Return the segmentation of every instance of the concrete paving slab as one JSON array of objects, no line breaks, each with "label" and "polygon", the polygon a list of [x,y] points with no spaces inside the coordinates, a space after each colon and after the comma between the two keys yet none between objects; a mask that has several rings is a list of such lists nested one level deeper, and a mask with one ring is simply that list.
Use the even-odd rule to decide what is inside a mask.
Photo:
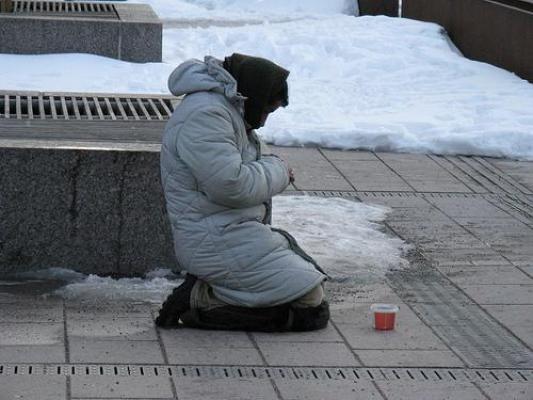
[{"label": "concrete paving slab", "polygon": [[493,317],[497,319],[506,326],[520,326],[529,327],[533,330],[533,305],[485,305],[483,308],[490,313]]},{"label": "concrete paving slab", "polygon": [[400,382],[378,382],[377,385],[384,393],[388,400],[409,400],[420,399],[443,400],[488,400],[474,385],[466,383],[441,383],[434,381],[428,382],[418,382],[414,383]]},{"label": "concrete paving slab", "polygon": [[103,340],[87,338],[70,337],[69,341],[70,357],[70,361],[76,363],[130,363],[153,364],[159,364],[164,363],[162,352],[158,341],[133,340]]},{"label": "concrete paving slab", "polygon": [[394,292],[391,287],[384,283],[371,283],[369,284],[365,284],[355,285],[353,293],[341,296],[338,300],[338,305],[332,305],[332,307],[338,307],[342,308],[347,305],[360,304],[385,303],[400,303],[401,299]]},{"label": "concrete paving slab", "polygon": [[350,345],[354,349],[381,350],[385,349],[398,350],[448,350],[445,345],[431,330],[420,321],[412,323],[407,323],[405,317],[398,321],[393,331],[376,331],[368,322],[364,323],[350,324],[336,324],[339,329]]},{"label": "concrete paving slab", "polygon": [[165,347],[169,363],[174,364],[212,365],[262,365],[263,361],[257,349],[253,348],[230,348],[208,347],[176,347],[166,344]]},{"label": "concrete paving slab", "polygon": [[525,186],[533,193],[533,162],[521,162],[508,160],[490,159],[486,159],[488,162],[510,176],[521,184]]},{"label": "concrete paving slab", "polygon": [[52,377],[46,376],[33,377],[35,376],[0,376],[0,399],[5,400],[13,400],[17,399],[30,400],[67,400],[67,394],[66,377],[56,376]]},{"label": "concrete paving slab", "polygon": [[53,345],[33,345],[29,344],[23,345],[6,345],[0,344],[0,362],[7,363],[62,363],[66,361],[65,351],[65,347],[63,344]]},{"label": "concrete paving slab", "polygon": [[204,365],[208,364],[227,365],[261,365],[263,362],[260,355],[249,336],[244,332],[214,331],[210,331],[191,329],[172,329],[170,330],[160,330],[161,339],[170,363],[183,364],[199,364]]},{"label": "concrete paving slab", "polygon": [[252,335],[257,343],[270,342],[312,342],[318,345],[323,342],[343,342],[342,338],[331,324],[324,329],[319,331],[305,332],[272,333],[253,333]]},{"label": "concrete paving slab", "polygon": [[248,335],[244,332],[234,331],[213,331],[184,328],[178,329],[161,329],[159,330],[162,341],[165,347],[183,348],[192,347],[207,347],[230,348],[254,348],[254,344]]},{"label": "concrete paving slab", "polygon": [[402,208],[415,209],[414,212],[418,209],[430,209],[434,207],[421,196],[417,196],[413,193],[391,193],[369,192],[356,193],[357,195],[364,203],[377,204],[387,206],[393,208]]},{"label": "concrete paving slab", "polygon": [[300,148],[270,147],[272,153],[277,155],[287,161],[290,166],[294,170],[295,176],[294,186],[299,190],[322,190],[345,191],[353,191],[354,189],[350,184],[331,164],[317,149],[311,148]]},{"label": "concrete paving slab", "polygon": [[525,284],[533,284],[533,279],[525,274],[517,268],[512,266],[497,267],[477,266],[470,266],[466,267],[438,267],[438,269],[452,281],[461,286],[464,285],[482,285],[486,284],[491,285],[504,284],[502,285]]},{"label": "concrete paving slab", "polygon": [[117,302],[113,302],[111,303],[67,303],[65,308],[66,314],[68,320],[88,320],[109,319],[113,320],[119,318],[138,318],[151,319],[152,317],[150,305],[143,303]]},{"label": "concrete paving slab", "polygon": [[173,379],[176,385],[177,395],[180,400],[196,400],[200,399],[211,400],[247,400],[251,399],[266,400],[277,400],[279,399],[270,380],[258,380],[234,379],[230,380],[220,379],[209,380],[205,379]]},{"label": "concrete paving slab", "polygon": [[463,285],[461,288],[475,301],[480,304],[533,304],[533,285]]},{"label": "concrete paving slab", "polygon": [[0,323],[0,346],[35,345],[48,345],[63,344],[64,336],[64,323],[35,323]]},{"label": "concrete paving slab", "polygon": [[492,204],[485,199],[478,197],[428,197],[427,200],[447,215],[455,219],[458,218],[485,218],[493,220],[493,219],[500,218],[508,219],[509,215]]},{"label": "concrete paving slab", "polygon": [[452,351],[444,350],[392,350],[354,350],[364,365],[370,367],[381,367],[385,366],[390,367],[464,367],[463,363]]},{"label": "concrete paving slab", "polygon": [[373,152],[365,151],[347,151],[343,150],[323,149],[321,148],[320,150],[323,155],[332,162],[338,162],[361,161],[379,161],[379,158]]},{"label": "concrete paving slab", "polygon": [[307,380],[275,380],[275,383],[278,388],[281,395],[284,400],[322,400],[326,399],[349,400],[380,400],[384,399],[376,388],[371,382],[365,381],[321,381],[319,382]]},{"label": "concrete paving slab", "polygon": [[302,342],[260,342],[258,345],[268,365],[312,366],[359,366],[360,364],[344,343],[321,343],[319,346],[315,343],[310,342],[306,343]]},{"label": "concrete paving slab", "polygon": [[53,322],[63,322],[63,304],[49,304],[45,303],[30,304],[26,303],[19,303],[3,304],[1,305],[0,322],[27,322],[31,323],[46,322],[50,323]]},{"label": "concrete paving slab", "polygon": [[426,155],[418,154],[377,153],[377,156],[386,164],[397,173],[417,191],[422,192],[472,193],[469,188],[450,173]]},{"label": "concrete paving slab", "polygon": [[124,399],[153,399],[174,398],[171,387],[170,380],[166,377],[144,377],[141,380],[136,377],[82,376],[75,376],[71,378],[71,396],[74,398],[101,398]]},{"label": "concrete paving slab", "polygon": [[344,160],[340,161],[330,160],[335,166],[357,191],[391,191],[412,192],[415,190],[410,186],[399,176],[380,160]]},{"label": "concrete paving slab", "polygon": [[492,400],[497,400],[501,399],[510,400],[529,400],[533,399],[533,384],[529,383],[499,383],[497,384],[481,384],[480,387]]},{"label": "concrete paving slab", "polygon": [[109,318],[87,319],[73,319],[67,319],[67,331],[70,337],[100,338],[110,340],[157,340],[157,336],[152,319],[142,318]]}]

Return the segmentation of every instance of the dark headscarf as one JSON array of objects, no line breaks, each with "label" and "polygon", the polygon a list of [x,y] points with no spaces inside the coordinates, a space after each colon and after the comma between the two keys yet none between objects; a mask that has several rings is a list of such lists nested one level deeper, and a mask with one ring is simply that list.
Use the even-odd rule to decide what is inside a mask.
[{"label": "dark headscarf", "polygon": [[289,71],[266,59],[234,53],[231,57],[226,57],[223,66],[234,78],[237,82],[237,89],[240,94],[246,97],[244,120],[254,129],[259,128],[262,114],[266,107],[279,99],[285,108],[288,104],[288,90],[287,79]]}]

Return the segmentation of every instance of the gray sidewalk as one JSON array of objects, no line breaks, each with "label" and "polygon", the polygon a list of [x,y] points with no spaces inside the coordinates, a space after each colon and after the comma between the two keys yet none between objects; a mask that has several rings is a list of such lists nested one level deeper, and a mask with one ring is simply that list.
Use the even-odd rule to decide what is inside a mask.
[{"label": "gray sidewalk", "polygon": [[[153,319],[158,307],[150,304],[102,304],[96,307],[38,295],[47,289],[31,282],[15,287],[0,281],[0,400],[22,399],[281,399],[285,400],[308,399],[493,399],[533,400],[533,163],[497,159],[361,152],[345,152],[319,149],[271,148],[294,167],[297,180],[290,191],[305,191],[307,195],[340,196],[393,208],[385,228],[416,246],[410,270],[391,272],[385,281],[342,291],[337,282],[330,289],[336,293],[332,306],[332,321],[325,331],[299,334],[275,334],[156,329]],[[394,302],[401,306],[397,327],[393,332],[375,332],[372,327],[369,305],[375,302]]]}]

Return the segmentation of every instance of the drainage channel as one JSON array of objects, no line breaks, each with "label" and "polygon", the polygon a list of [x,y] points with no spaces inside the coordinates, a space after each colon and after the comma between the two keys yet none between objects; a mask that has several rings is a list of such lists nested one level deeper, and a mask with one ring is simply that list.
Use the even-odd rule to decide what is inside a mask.
[{"label": "drainage channel", "polygon": [[467,382],[504,383],[533,383],[533,370],[527,369],[516,369],[512,370],[500,369],[431,368],[390,368],[338,367],[276,367],[252,366],[182,365],[96,364],[0,364],[0,376],[106,376],[146,378],[158,376],[181,378],[238,379],[269,379],[330,381],[334,380],[365,381]]},{"label": "drainage channel", "polygon": [[165,121],[169,119],[179,99],[171,96],[157,95],[136,96],[126,95],[59,93],[16,93],[0,92],[0,119],[27,120],[77,120],[100,121],[107,120],[112,121],[116,120],[129,121],[141,120],[148,121]]},{"label": "drainage channel", "polygon": [[109,3],[72,2],[70,1],[65,2],[55,1],[23,1],[13,1],[13,11],[10,15],[16,16],[35,17],[54,17],[67,18],[71,17],[94,18],[119,19],[114,5]]}]

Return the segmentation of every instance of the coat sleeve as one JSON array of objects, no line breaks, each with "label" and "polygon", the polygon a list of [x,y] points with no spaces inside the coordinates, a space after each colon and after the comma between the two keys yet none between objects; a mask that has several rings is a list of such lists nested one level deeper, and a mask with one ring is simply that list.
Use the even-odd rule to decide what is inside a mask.
[{"label": "coat sleeve", "polygon": [[266,157],[257,161],[244,163],[236,141],[236,136],[230,114],[221,107],[208,107],[196,111],[184,122],[179,131],[176,144],[178,153],[183,162],[187,165],[198,182],[199,188],[212,202],[232,208],[243,208],[259,205],[281,192],[289,185],[289,177],[287,169],[283,161],[274,157]]}]

